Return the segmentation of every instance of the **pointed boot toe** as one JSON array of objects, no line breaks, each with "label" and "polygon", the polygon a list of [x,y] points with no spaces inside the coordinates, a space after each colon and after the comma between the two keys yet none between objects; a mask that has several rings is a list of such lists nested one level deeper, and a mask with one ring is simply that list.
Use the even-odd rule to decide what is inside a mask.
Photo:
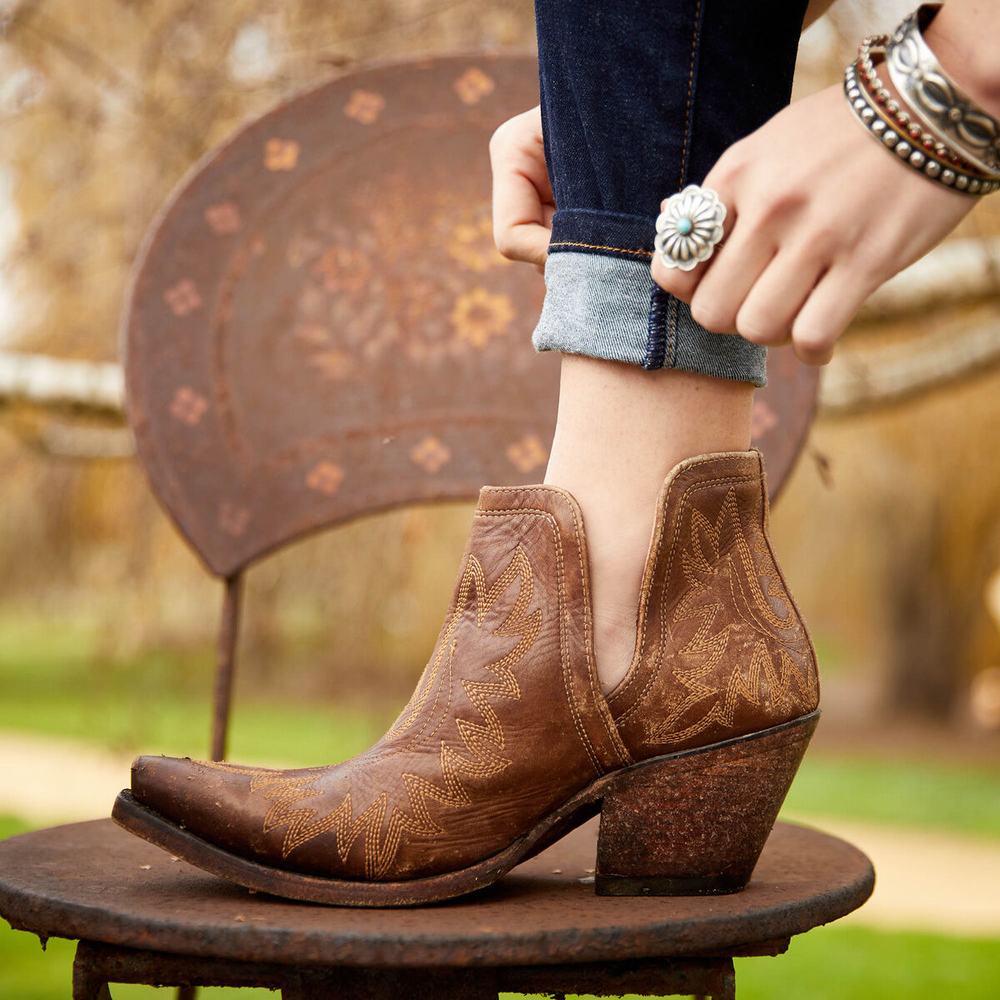
[{"label": "pointed boot toe", "polygon": [[155,815],[169,826],[227,849],[247,847],[255,854],[260,850],[243,826],[249,809],[253,782],[263,775],[278,773],[264,768],[241,767],[182,758],[149,755],[137,758],[132,765],[130,793],[122,793],[136,806]]},{"label": "pointed boot toe", "polygon": [[189,758],[179,758],[157,755],[143,755],[134,760],[131,769],[131,795],[137,802],[157,812],[169,820],[187,825],[186,821],[191,799],[199,794],[198,765]]}]

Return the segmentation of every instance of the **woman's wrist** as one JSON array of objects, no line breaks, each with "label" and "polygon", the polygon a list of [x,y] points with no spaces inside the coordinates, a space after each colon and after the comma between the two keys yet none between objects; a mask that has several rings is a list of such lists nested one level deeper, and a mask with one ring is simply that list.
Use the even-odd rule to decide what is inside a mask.
[{"label": "woman's wrist", "polygon": [[991,0],[948,0],[924,32],[924,38],[943,68],[962,89],[985,110],[1000,118],[1000,6]]}]

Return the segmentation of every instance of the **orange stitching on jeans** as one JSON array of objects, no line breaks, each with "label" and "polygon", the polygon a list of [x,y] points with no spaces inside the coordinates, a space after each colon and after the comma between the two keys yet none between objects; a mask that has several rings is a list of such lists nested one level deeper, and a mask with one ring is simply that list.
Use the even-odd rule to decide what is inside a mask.
[{"label": "orange stitching on jeans", "polygon": [[583,249],[606,250],[652,258],[654,254],[650,251],[629,249],[618,247],[591,244],[580,242],[561,241],[552,243],[551,242],[550,247],[575,247]]},{"label": "orange stitching on jeans", "polygon": [[693,92],[694,72],[701,14],[701,0],[697,0],[694,15],[694,21],[692,33],[692,40],[685,114],[684,140],[678,178],[678,190],[682,187],[687,173],[687,164],[691,126],[691,116]]}]

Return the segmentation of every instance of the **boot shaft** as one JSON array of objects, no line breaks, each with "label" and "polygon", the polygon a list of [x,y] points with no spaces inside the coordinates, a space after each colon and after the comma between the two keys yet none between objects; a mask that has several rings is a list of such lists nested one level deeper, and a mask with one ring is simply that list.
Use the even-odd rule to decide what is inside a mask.
[{"label": "boot shaft", "polygon": [[661,488],[639,599],[636,646],[629,672],[608,698],[617,726],[634,759],[644,759],[765,729],[814,711],[818,703],[818,676],[813,646],[774,555],[768,535],[768,506],[765,476],[760,453],[751,451],[702,456],[680,463]]}]

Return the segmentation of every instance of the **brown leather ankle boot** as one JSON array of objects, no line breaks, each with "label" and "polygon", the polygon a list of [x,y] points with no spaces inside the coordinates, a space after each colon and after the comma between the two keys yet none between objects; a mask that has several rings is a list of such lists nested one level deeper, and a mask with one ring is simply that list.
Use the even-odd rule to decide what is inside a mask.
[{"label": "brown leather ankle boot", "polygon": [[767,494],[760,455],[753,451],[702,456],[674,468],[661,490],[642,584],[634,659],[627,675],[608,698],[601,692],[593,662],[587,551],[580,508],[566,490],[545,486],[482,489],[453,599],[433,653],[410,701],[386,735],[370,750],[340,765],[283,771],[163,757],[141,757],[132,768],[132,790],[120,793],[113,815],[122,826],[197,866],[255,890],[325,903],[376,906],[411,905],[454,897],[482,888],[586,819],[601,812],[596,884],[598,893],[687,894],[737,891],[747,882],[817,721],[818,683],[812,646],[767,541]]}]

